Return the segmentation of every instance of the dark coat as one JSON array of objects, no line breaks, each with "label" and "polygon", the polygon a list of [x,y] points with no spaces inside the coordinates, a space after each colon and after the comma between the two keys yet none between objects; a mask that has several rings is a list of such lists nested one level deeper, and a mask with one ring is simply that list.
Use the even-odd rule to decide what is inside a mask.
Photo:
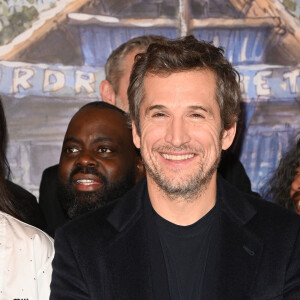
[{"label": "dark coat", "polygon": [[[154,228],[149,227],[147,204],[148,197],[145,179],[123,197],[106,207],[97,210],[68,223],[57,231],[55,239],[55,257],[53,263],[53,272],[50,300],[76,299],[127,300],[168,299],[165,270],[159,273],[152,268],[152,262],[160,259],[161,249],[153,247]],[[204,285],[205,289],[209,290],[210,299],[242,300],[249,299],[300,299],[300,217],[293,213],[271,203],[242,192],[236,189],[219,176],[218,181],[218,201],[220,201],[220,224],[214,249],[214,265],[206,275]],[[162,281],[162,297],[154,296],[152,288],[153,279]]]},{"label": "dark coat", "polygon": [[46,225],[45,232],[49,234],[50,236],[54,237],[55,229],[63,225],[68,219],[66,212],[63,209],[60,203],[58,193],[58,165],[54,165],[44,170],[41,181],[39,193],[39,204],[45,219]]}]

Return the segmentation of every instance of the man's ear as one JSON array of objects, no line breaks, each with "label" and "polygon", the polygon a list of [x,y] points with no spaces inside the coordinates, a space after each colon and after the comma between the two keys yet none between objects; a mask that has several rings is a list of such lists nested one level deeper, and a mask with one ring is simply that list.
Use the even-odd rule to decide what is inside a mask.
[{"label": "man's ear", "polygon": [[137,167],[137,171],[135,181],[136,185],[145,175],[145,168],[141,157],[139,157],[138,160]]},{"label": "man's ear", "polygon": [[140,137],[137,131],[136,124],[135,126],[135,121],[132,120],[132,133],[134,145],[136,146],[136,148],[140,149]]},{"label": "man's ear", "polygon": [[235,121],[234,124],[228,129],[224,129],[222,135],[222,148],[223,150],[227,150],[231,145],[232,144],[236,133],[236,128],[237,124]]},{"label": "man's ear", "polygon": [[116,105],[116,95],[114,90],[111,84],[106,80],[102,80],[99,87],[101,97],[103,101],[113,105]]},{"label": "man's ear", "polygon": [[[137,162],[137,168],[136,179],[136,183],[137,183],[144,177],[146,173],[145,172],[145,168],[143,163],[142,160],[141,156],[139,156]],[[132,133],[134,145],[136,146],[136,148],[140,149],[140,137],[137,131],[137,129],[134,121],[132,119]]]}]

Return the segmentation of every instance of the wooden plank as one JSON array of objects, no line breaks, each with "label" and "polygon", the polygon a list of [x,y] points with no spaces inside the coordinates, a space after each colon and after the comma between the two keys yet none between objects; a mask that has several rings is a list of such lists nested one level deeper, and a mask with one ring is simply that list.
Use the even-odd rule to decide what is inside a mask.
[{"label": "wooden plank", "polygon": [[139,19],[127,18],[119,19],[114,17],[110,17],[98,15],[94,15],[78,13],[69,13],[68,16],[68,23],[74,25],[92,25],[90,24],[113,27],[114,26],[123,26],[146,27],[171,27],[178,26],[178,22],[176,19],[160,18],[154,18],[156,19],[148,18],[143,18]]},{"label": "wooden plank", "polygon": [[243,28],[247,28],[270,27],[275,27],[279,26],[280,22],[280,18],[267,17],[263,17],[265,18],[247,18],[239,19],[217,18],[209,18],[198,20],[200,19],[192,19],[190,24],[190,28]]}]

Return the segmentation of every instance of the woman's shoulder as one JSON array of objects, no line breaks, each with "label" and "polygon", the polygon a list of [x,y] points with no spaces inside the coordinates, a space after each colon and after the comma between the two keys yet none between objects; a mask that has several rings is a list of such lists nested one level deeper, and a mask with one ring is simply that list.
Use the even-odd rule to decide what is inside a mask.
[{"label": "woman's shoulder", "polygon": [[0,211],[0,227],[5,228],[5,232],[6,236],[10,237],[11,242],[16,241],[16,239],[18,243],[27,244],[35,248],[35,250],[41,249],[41,252],[46,251],[48,255],[54,256],[54,250],[53,239],[43,231],[33,226],[23,222],[17,219],[10,215]]},{"label": "woman's shoulder", "polygon": [[3,279],[0,283],[0,289],[5,290],[5,299],[17,299],[21,298],[34,299],[49,299],[52,268],[51,263],[54,256],[54,252],[53,239],[45,233],[39,229],[23,222],[7,214],[0,211],[0,249],[1,253],[0,262],[0,277]]}]

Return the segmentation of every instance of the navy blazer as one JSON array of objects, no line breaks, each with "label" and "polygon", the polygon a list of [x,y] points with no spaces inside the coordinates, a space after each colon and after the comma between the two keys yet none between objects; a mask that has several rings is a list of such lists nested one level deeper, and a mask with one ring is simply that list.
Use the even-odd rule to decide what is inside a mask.
[{"label": "navy blazer", "polygon": [[[152,242],[155,238],[149,227],[147,208],[147,180],[143,180],[123,197],[108,206],[82,216],[58,229],[55,239],[55,254],[50,299],[110,299],[123,300],[142,299],[158,299],[157,293],[154,294],[152,287],[153,279],[161,279],[164,286],[167,281],[164,272],[158,274],[152,266],[152,262],[161,255],[159,249],[153,247]],[[300,219],[297,215],[274,204],[241,192],[218,176],[218,200],[221,204],[220,225],[214,249],[214,264],[204,281],[204,287],[209,290],[210,299],[242,300],[249,299],[300,299],[300,241],[299,237]],[[169,299],[167,286],[162,292],[162,299]]]}]

